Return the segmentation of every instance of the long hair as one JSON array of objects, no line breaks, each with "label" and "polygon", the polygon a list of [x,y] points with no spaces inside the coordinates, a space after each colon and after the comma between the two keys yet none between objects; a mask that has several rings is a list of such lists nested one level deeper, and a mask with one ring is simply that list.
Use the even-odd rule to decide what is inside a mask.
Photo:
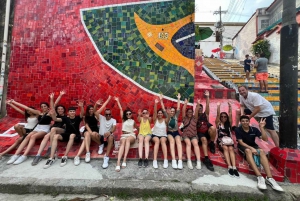
[{"label": "long hair", "polygon": [[[27,121],[27,118],[30,117],[30,114],[28,113],[26,109],[24,110],[25,114],[25,121]],[[28,106],[30,107],[28,108],[35,109],[34,107],[30,106]]]},{"label": "long hair", "polygon": [[231,130],[232,129],[229,119],[229,115],[225,112],[221,112],[220,115],[220,120],[221,122],[221,117],[222,115],[226,115],[227,117],[227,118],[224,124],[224,128],[227,130]]},{"label": "long hair", "polygon": [[50,108],[49,103],[45,102],[41,102],[40,105],[40,107],[43,103],[44,104],[49,108],[49,106]]},{"label": "long hair", "polygon": [[89,112],[90,108],[94,108],[93,107],[92,105],[88,105],[86,108],[85,117],[85,123],[88,123],[91,116],[90,116]]},{"label": "long hair", "polygon": [[128,119],[126,113],[129,112],[133,113],[132,112],[130,109],[127,109],[123,111],[123,119],[122,117],[123,121],[129,120]]},{"label": "long hair", "polygon": [[58,107],[62,107],[64,110],[63,114],[64,113],[65,115],[66,110],[65,106],[61,105],[57,105],[55,108],[55,111],[58,116]]}]

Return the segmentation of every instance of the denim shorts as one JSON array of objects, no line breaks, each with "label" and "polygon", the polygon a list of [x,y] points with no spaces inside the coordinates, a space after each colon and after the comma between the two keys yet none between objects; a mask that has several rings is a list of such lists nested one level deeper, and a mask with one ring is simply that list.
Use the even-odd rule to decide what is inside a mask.
[{"label": "denim shorts", "polygon": [[180,136],[179,132],[177,131],[172,131],[174,132],[170,131],[167,131],[167,135],[171,135],[174,139],[176,136]]}]

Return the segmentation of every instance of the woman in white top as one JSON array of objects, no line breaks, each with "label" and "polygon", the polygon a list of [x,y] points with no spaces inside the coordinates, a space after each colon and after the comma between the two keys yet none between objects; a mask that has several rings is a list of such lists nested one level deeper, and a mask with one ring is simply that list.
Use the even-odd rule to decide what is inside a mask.
[{"label": "woman in white top", "polygon": [[122,168],[126,168],[126,161],[127,155],[131,145],[132,144],[134,143],[136,139],[136,135],[134,132],[134,128],[137,128],[135,121],[132,118],[132,114],[131,110],[125,110],[124,113],[118,97],[115,97],[115,99],[117,103],[120,110],[120,115],[122,119],[122,134],[120,140],[120,145],[118,155],[117,165],[115,170],[118,172],[120,171],[120,164],[121,158],[124,152],[124,156],[122,164]]},{"label": "woman in white top", "polygon": [[[38,122],[38,118],[37,120],[38,115],[35,114],[28,110],[22,110],[15,105],[14,105],[12,100],[7,100],[6,103],[7,104],[20,113],[25,116],[25,121],[27,122],[25,125],[17,124],[14,126],[15,131],[18,133],[19,137],[10,147],[1,153],[0,154],[0,159],[1,159],[3,155],[8,153],[10,152],[18,146],[22,142],[29,132],[31,132]],[[31,107],[29,108],[33,109],[35,108]]]},{"label": "woman in white top", "polygon": [[[159,103],[159,99],[155,99],[154,109],[153,116],[153,120],[154,126],[152,130],[152,140],[154,143],[153,164],[153,168],[157,169],[158,167],[157,161],[157,157],[159,146],[160,143],[162,148],[164,159],[163,169],[164,168],[168,168],[167,149],[166,143],[167,139],[167,123],[169,122],[170,116],[171,115],[168,115],[168,118],[167,119],[163,118],[163,110],[161,109],[157,111],[157,103]],[[170,111],[168,109],[168,114],[171,114],[170,113]]]}]

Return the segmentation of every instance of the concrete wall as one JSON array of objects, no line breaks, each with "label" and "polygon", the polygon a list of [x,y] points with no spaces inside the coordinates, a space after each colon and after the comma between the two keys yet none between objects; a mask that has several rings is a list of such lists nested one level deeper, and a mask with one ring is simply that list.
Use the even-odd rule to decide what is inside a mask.
[{"label": "concrete wall", "polygon": [[252,43],[256,38],[256,16],[254,15],[241,31],[233,41],[233,45],[235,48],[234,57],[237,59],[242,60],[244,59],[246,54],[251,54],[250,48],[251,50]]}]

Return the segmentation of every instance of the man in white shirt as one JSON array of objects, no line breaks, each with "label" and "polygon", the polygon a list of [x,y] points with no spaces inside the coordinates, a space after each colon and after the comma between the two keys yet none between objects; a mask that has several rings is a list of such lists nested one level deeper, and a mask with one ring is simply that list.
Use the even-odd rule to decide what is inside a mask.
[{"label": "man in white shirt", "polygon": [[105,102],[101,107],[100,109],[95,112],[95,116],[98,117],[100,123],[99,134],[99,140],[100,144],[98,154],[102,154],[104,146],[107,146],[106,152],[103,159],[104,159],[103,165],[102,166],[104,169],[108,167],[109,158],[109,154],[113,146],[114,142],[114,137],[113,133],[116,129],[116,121],[115,119],[111,117],[111,111],[110,109],[106,109],[105,112],[105,116],[104,116],[100,114],[110,100],[111,98],[111,96],[109,96],[107,100]]},{"label": "man in white shirt", "polygon": [[266,124],[265,128],[270,134],[275,146],[279,147],[279,138],[274,128],[273,121],[273,116],[275,113],[272,104],[259,94],[254,92],[249,92],[245,86],[239,86],[238,88],[240,101],[241,109],[241,115],[248,115],[250,119],[253,117],[265,118],[266,120]]}]

